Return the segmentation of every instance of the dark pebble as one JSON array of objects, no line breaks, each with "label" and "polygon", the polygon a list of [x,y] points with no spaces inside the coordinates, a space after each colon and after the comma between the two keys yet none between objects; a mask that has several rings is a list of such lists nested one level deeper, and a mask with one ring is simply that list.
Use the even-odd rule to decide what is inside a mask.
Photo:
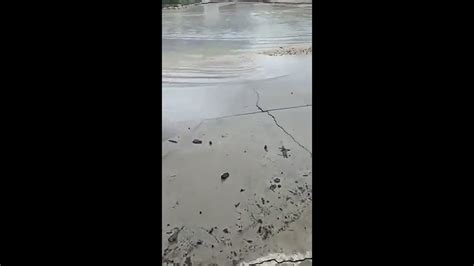
[{"label": "dark pebble", "polygon": [[221,175],[221,179],[224,180],[228,178],[230,176],[228,172],[225,173]]},{"label": "dark pebble", "polygon": [[172,143],[177,143],[177,141],[173,140],[167,140]]},{"label": "dark pebble", "polygon": [[202,144],[202,141],[198,139],[194,139],[192,142],[195,144]]},{"label": "dark pebble", "polygon": [[241,189],[240,192],[244,192],[245,190],[246,189]]},{"label": "dark pebble", "polygon": [[281,188],[281,185],[279,183],[278,188]]},{"label": "dark pebble", "polygon": [[209,145],[211,146],[212,145],[212,141],[209,141]]},{"label": "dark pebble", "polygon": [[200,211],[199,214],[202,214],[202,211]]},{"label": "dark pebble", "polygon": [[224,233],[229,233],[228,229],[226,228],[224,229],[223,230]]},{"label": "dark pebble", "polygon": [[280,181],[280,179],[278,178],[274,178],[274,182],[277,183],[281,182]]},{"label": "dark pebble", "polygon": [[268,152],[267,145],[265,145],[264,148],[265,151]]}]

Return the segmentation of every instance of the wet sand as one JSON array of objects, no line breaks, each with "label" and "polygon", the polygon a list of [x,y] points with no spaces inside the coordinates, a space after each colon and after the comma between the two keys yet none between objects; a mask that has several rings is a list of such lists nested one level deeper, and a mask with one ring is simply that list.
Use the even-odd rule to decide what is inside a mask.
[{"label": "wet sand", "polygon": [[[180,263],[227,265],[259,263],[263,265],[272,265],[284,261],[311,265],[312,229],[312,141],[311,56],[306,54],[298,55],[270,56],[257,53],[261,46],[242,47],[236,52],[225,53],[226,49],[238,46],[235,42],[216,44],[217,40],[205,42],[211,50],[199,60],[189,55],[198,54],[202,47],[196,42],[182,43],[182,48],[188,47],[191,51],[184,55],[178,55],[176,46],[164,51],[163,109],[162,196],[162,264]],[[258,16],[259,8],[250,9],[246,3],[242,10]],[[187,14],[200,14],[190,8]],[[173,57],[179,61],[164,61]],[[274,43],[275,49],[284,44]],[[266,5],[261,12],[268,12]],[[286,9],[277,9],[284,13]]]}]

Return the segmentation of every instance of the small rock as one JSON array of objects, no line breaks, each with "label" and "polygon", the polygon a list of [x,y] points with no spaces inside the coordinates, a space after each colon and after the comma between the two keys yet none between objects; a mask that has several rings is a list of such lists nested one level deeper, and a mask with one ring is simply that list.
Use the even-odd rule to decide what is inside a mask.
[{"label": "small rock", "polygon": [[212,145],[212,141],[209,141],[209,145],[211,146]]},{"label": "small rock", "polygon": [[241,189],[240,192],[244,192],[245,190],[246,189]]},{"label": "small rock", "polygon": [[226,228],[222,230],[224,231],[223,232],[227,234],[229,233],[228,229]]},{"label": "small rock", "polygon": [[277,176],[275,179],[274,177],[274,182],[277,183],[281,182],[280,181],[280,180]]},{"label": "small rock", "polygon": [[202,144],[202,141],[198,139],[194,139],[192,142],[195,144]]},{"label": "small rock", "polygon": [[202,211],[199,211],[199,214],[202,214]]},{"label": "small rock", "polygon": [[221,175],[221,179],[224,180],[228,178],[230,176],[228,172],[225,173]]},{"label": "small rock", "polygon": [[173,140],[167,140],[172,143],[177,143],[177,141]]},{"label": "small rock", "polygon": [[178,238],[178,233],[179,235],[180,230],[176,230],[168,239],[169,242],[172,243],[176,242]]},{"label": "small rock", "polygon": [[238,207],[240,205],[240,202],[236,204],[233,206]]},{"label": "small rock", "polygon": [[265,151],[268,152],[267,145],[265,145],[264,148]]}]

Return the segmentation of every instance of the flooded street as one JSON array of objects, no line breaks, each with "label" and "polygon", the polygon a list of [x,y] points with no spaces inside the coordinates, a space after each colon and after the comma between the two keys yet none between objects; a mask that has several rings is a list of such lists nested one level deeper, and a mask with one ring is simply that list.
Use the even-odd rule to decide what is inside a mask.
[{"label": "flooded street", "polygon": [[312,230],[312,118],[311,114],[312,102],[311,54],[299,53],[277,56],[263,52],[290,47],[295,51],[312,46],[312,5],[281,5],[258,3],[219,3],[193,6],[177,10],[162,10],[162,97],[163,101],[162,202],[162,256],[164,265],[174,263],[200,265],[248,265],[255,262],[270,265],[283,261],[311,266]]},{"label": "flooded street", "polygon": [[292,5],[288,6],[257,3],[223,3],[219,4],[209,4],[190,7],[183,10],[167,10],[162,13],[162,30],[163,86],[204,85],[226,82],[235,82],[276,76],[264,73],[256,60],[249,52],[256,52],[274,47],[301,44],[311,44],[312,35],[311,22],[311,5],[299,6]]}]

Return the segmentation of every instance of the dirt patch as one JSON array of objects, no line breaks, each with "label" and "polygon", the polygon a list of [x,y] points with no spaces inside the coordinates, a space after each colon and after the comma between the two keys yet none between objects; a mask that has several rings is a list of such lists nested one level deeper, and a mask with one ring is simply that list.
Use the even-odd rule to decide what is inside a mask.
[{"label": "dirt patch", "polygon": [[265,51],[260,54],[263,54],[271,56],[276,56],[295,55],[305,55],[312,54],[312,46],[306,47],[295,46],[291,47],[279,47],[279,48],[266,51]]}]

